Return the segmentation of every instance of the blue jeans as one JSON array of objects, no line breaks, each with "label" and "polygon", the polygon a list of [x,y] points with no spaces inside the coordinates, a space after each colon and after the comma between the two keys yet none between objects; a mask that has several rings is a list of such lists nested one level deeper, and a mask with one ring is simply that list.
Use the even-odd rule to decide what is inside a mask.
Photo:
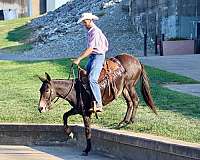
[{"label": "blue jeans", "polygon": [[98,81],[100,74],[101,71],[105,60],[105,54],[91,54],[89,57],[89,59],[86,67],[88,74],[89,81],[90,87],[94,96],[95,99],[98,105],[102,105],[102,99],[101,94],[100,87],[98,83]]}]

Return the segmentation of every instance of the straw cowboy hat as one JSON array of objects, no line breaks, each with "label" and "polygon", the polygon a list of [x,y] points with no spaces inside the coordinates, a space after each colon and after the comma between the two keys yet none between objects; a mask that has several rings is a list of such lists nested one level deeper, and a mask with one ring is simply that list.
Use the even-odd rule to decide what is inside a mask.
[{"label": "straw cowboy hat", "polygon": [[77,22],[77,23],[81,23],[82,21],[87,19],[94,20],[98,20],[99,18],[91,13],[83,13],[80,18]]}]

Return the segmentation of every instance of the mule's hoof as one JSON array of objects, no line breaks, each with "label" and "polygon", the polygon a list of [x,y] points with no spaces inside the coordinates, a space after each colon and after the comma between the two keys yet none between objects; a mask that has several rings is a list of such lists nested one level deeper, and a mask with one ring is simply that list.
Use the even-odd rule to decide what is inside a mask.
[{"label": "mule's hoof", "polygon": [[74,134],[72,132],[68,135],[68,139],[73,139],[74,138]]},{"label": "mule's hoof", "polygon": [[121,122],[120,124],[118,124],[116,128],[119,129],[123,127],[124,126]]},{"label": "mule's hoof", "polygon": [[131,119],[129,123],[130,124],[136,123],[137,121],[137,119],[135,118],[133,119]]},{"label": "mule's hoof", "polygon": [[119,123],[117,127],[119,128],[119,129],[124,127],[128,125],[130,123],[128,122],[123,121]]},{"label": "mule's hoof", "polygon": [[81,155],[82,156],[88,156],[88,152],[83,151]]}]

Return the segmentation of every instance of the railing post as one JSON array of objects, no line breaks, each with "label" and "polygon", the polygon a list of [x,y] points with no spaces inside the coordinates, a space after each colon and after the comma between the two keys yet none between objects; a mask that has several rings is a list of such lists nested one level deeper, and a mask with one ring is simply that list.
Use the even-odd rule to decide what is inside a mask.
[{"label": "railing post", "polygon": [[160,50],[160,56],[163,56],[163,44],[164,38],[164,34],[162,34],[161,37]]},{"label": "railing post", "polygon": [[147,33],[145,33],[144,36],[144,56],[147,56]]},{"label": "railing post", "polygon": [[159,36],[155,35],[155,55],[159,54],[158,53],[158,37]]},{"label": "railing post", "polygon": [[194,54],[200,54],[200,49],[199,51],[200,45],[200,40],[196,38],[194,40],[194,51],[195,49]]}]

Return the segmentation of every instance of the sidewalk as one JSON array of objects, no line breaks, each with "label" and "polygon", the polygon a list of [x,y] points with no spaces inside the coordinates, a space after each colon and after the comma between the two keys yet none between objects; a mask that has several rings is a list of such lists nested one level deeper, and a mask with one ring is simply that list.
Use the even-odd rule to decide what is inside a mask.
[{"label": "sidewalk", "polygon": [[56,146],[37,146],[33,147],[27,146],[22,146],[4,145],[0,145],[0,154],[1,160],[22,160],[20,159],[29,160],[109,160],[114,159],[103,155],[101,155],[96,153],[92,153],[88,156],[87,157],[81,156],[81,151],[75,148],[71,147],[61,146],[62,147]]},{"label": "sidewalk", "polygon": [[[184,55],[164,56],[157,56],[145,57],[141,57],[139,58],[143,64],[147,65],[174,73],[185,76],[191,78],[200,82],[200,54],[196,54],[192,55]],[[171,85],[165,86],[173,90],[175,90],[181,92],[186,93],[197,96],[200,96],[200,84],[193,84],[195,85],[187,84],[182,85]]]}]

